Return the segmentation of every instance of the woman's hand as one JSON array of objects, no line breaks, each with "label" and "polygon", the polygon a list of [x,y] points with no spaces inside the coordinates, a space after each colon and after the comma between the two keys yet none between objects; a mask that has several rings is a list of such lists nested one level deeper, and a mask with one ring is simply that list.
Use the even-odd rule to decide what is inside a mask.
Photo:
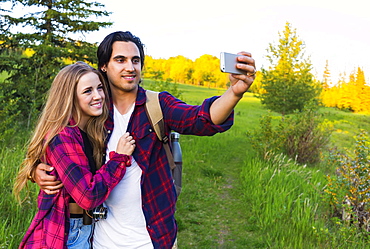
[{"label": "woman's hand", "polygon": [[123,135],[122,135],[118,142],[117,146],[116,153],[130,155],[132,154],[136,146],[135,141],[131,135],[127,132]]}]

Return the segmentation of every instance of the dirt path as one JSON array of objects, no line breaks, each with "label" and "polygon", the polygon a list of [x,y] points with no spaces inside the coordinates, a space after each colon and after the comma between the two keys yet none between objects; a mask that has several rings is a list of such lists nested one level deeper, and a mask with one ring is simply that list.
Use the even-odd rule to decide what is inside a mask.
[{"label": "dirt path", "polygon": [[[197,147],[197,153],[193,158],[187,157],[186,167],[184,167],[183,190],[178,202],[176,216],[179,228],[178,237],[179,249],[194,248],[238,248],[242,249],[247,248],[251,248],[250,241],[253,236],[248,219],[247,210],[247,206],[244,200],[244,194],[241,185],[240,173],[243,166],[243,157],[245,148],[241,145],[233,150],[221,151],[218,148],[221,144],[224,149],[226,143],[235,144],[235,141],[218,140],[214,139],[210,145]],[[194,146],[197,142],[198,138],[191,138],[188,143]],[[201,137],[202,141],[210,138]],[[187,145],[184,141],[184,147]]]}]

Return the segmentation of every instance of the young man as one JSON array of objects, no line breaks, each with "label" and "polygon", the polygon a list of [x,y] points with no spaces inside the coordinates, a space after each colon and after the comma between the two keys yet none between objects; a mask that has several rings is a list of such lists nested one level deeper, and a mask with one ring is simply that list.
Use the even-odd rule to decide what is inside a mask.
[{"label": "young man", "polygon": [[[172,248],[176,238],[177,226],[174,218],[176,195],[169,166],[163,144],[158,140],[145,112],[145,90],[139,86],[141,79],[141,71],[144,65],[144,53],[143,46],[139,38],[134,36],[129,32],[114,32],[106,37],[99,46],[97,54],[99,62],[98,66],[109,82],[111,97],[110,115],[105,124],[108,132],[107,147],[107,155],[115,146],[121,133],[130,132],[136,142],[132,165],[122,180],[111,193],[105,204],[108,208],[108,218],[96,223],[94,235],[94,248]],[[173,130],[182,134],[209,136],[228,130],[233,125],[233,109],[253,82],[255,77],[255,63],[250,53],[241,52],[238,61],[237,68],[246,71],[246,75],[230,75],[231,87],[220,97],[214,97],[207,99],[199,106],[188,105],[166,92],[160,93],[159,97],[165,122],[166,134]],[[35,178],[40,187],[48,193],[53,193],[61,186],[50,176],[46,175],[44,171],[48,170],[48,166],[41,164],[36,171]]]}]

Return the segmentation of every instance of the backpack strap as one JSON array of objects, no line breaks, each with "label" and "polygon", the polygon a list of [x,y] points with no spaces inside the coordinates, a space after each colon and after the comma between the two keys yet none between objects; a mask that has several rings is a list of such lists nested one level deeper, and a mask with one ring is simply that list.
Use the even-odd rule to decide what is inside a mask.
[{"label": "backpack strap", "polygon": [[172,153],[170,149],[169,142],[169,138],[165,133],[164,123],[162,110],[159,101],[159,93],[154,91],[146,90],[146,100],[145,107],[146,113],[151,123],[158,138],[163,144],[170,166],[171,170],[172,170],[176,167]]}]

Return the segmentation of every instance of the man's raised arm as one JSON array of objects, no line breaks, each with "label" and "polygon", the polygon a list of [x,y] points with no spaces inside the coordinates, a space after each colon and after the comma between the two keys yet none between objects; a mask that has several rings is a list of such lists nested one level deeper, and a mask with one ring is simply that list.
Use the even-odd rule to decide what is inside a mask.
[{"label": "man's raised arm", "polygon": [[222,124],[227,118],[231,113],[234,108],[243,96],[243,95],[249,88],[252,84],[255,78],[256,69],[255,68],[255,61],[252,57],[251,53],[245,52],[239,52],[238,62],[235,67],[246,72],[245,74],[230,74],[229,77],[231,84],[230,88],[219,98],[213,102],[210,108],[210,114],[212,122],[217,125]]}]

